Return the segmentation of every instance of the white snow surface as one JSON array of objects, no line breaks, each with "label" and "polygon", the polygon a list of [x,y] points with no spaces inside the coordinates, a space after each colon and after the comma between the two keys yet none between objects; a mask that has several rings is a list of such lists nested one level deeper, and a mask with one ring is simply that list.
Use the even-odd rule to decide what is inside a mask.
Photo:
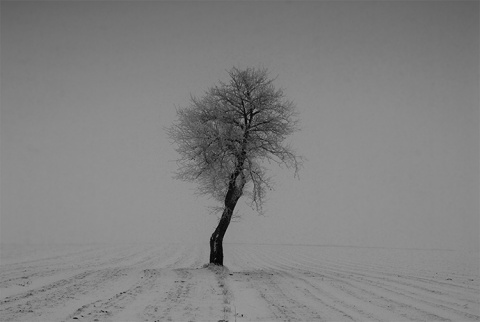
[{"label": "white snow surface", "polygon": [[125,245],[91,245],[37,246],[1,245],[0,270],[0,321],[298,321],[480,321],[480,285],[478,253],[457,251],[313,246],[224,244],[225,267],[204,266],[208,259],[209,245],[164,244],[129,244]]}]

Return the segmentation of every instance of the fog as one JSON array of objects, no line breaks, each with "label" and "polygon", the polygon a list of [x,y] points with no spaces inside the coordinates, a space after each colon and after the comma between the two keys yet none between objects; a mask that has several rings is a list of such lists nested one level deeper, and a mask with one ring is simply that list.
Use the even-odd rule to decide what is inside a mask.
[{"label": "fog", "polygon": [[195,185],[173,180],[177,155],[164,130],[175,120],[175,107],[188,105],[190,95],[201,95],[209,87],[226,78],[230,67],[266,67],[298,108],[302,130],[289,138],[293,148],[307,159],[297,181],[289,171],[271,166],[276,188],[267,197],[264,216],[258,216],[240,199],[238,206],[239,221],[230,225],[224,241],[240,243],[278,243],[438,249],[479,249],[479,2],[259,2],[1,2],[1,243],[181,242],[206,243],[218,220],[208,210],[214,201],[195,195]]}]

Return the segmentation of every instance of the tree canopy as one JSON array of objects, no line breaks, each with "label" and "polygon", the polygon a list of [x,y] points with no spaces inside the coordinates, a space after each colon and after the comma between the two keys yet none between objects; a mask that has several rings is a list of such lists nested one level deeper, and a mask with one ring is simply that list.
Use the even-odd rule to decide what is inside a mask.
[{"label": "tree canopy", "polygon": [[265,164],[273,163],[295,169],[295,176],[301,164],[301,159],[285,141],[287,136],[298,130],[298,120],[294,103],[286,99],[283,90],[275,88],[267,70],[251,68],[241,69],[233,68],[228,72],[229,80],[209,88],[201,98],[192,96],[189,106],[177,109],[178,120],[168,129],[168,135],[177,145],[176,150],[181,157],[176,161],[180,164],[175,178],[198,183],[198,193],[209,195],[222,202],[226,199],[229,188],[233,185],[241,188],[236,191],[249,198],[253,207],[261,213],[266,191],[272,188]]}]

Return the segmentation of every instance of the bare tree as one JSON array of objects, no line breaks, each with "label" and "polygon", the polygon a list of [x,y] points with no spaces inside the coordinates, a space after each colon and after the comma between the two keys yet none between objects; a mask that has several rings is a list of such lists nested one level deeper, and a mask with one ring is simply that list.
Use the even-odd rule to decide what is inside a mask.
[{"label": "bare tree", "polygon": [[273,162],[279,165],[294,169],[296,175],[302,160],[284,141],[286,137],[296,131],[298,121],[294,103],[285,99],[283,91],[274,87],[266,69],[247,68],[243,70],[234,67],[228,73],[230,77],[227,83],[222,82],[208,90],[202,98],[191,97],[191,105],[177,110],[178,120],[167,130],[169,136],[176,144],[180,157],[178,161],[179,168],[175,178],[198,183],[198,193],[212,196],[223,204],[223,211],[218,224],[210,239],[210,263],[223,266],[223,239],[232,217],[233,211],[239,198],[243,195],[250,199],[252,206],[261,214],[266,189],[271,189],[271,181],[267,175],[265,165]]}]

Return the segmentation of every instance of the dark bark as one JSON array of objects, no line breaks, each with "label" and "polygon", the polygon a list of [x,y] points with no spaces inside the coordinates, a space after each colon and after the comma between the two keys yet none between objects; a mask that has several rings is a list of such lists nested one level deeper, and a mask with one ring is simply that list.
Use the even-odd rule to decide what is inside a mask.
[{"label": "dark bark", "polygon": [[249,135],[248,130],[247,117],[245,114],[245,125],[246,129],[243,136],[241,153],[239,155],[237,159],[237,164],[234,171],[230,177],[228,188],[225,198],[225,207],[216,229],[215,230],[210,239],[210,263],[213,264],[223,266],[223,239],[232,217],[233,211],[237,203],[243,192],[243,188],[246,182],[243,170],[243,166],[246,159],[246,147]]},{"label": "dark bark", "polygon": [[223,238],[231,220],[232,212],[233,214],[233,209],[225,208],[223,212],[222,216],[217,227],[212,235],[210,239],[210,263],[217,265],[223,265]]},{"label": "dark bark", "polygon": [[223,238],[230,223],[233,212],[239,198],[241,197],[245,183],[245,179],[242,171],[237,168],[237,170],[231,177],[228,190],[225,199],[225,207],[218,224],[210,239],[210,263],[213,264],[223,266]]}]

